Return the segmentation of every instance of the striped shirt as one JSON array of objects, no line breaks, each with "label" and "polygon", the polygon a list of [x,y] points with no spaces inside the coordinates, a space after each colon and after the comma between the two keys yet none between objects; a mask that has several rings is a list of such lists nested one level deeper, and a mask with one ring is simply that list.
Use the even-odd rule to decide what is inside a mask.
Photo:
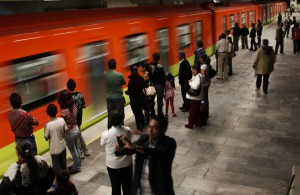
[{"label": "striped shirt", "polygon": [[70,132],[74,130],[77,125],[77,108],[75,104],[74,103],[72,107],[73,109],[71,113],[70,110],[68,108],[64,109],[61,110],[61,116],[65,121],[67,125],[68,128],[68,132]]},{"label": "striped shirt", "polygon": [[[141,194],[144,195],[155,195],[152,190],[150,185],[149,170],[149,160],[150,159],[146,158],[144,160],[140,182],[141,188]],[[150,144],[149,147],[150,148],[154,148],[154,145]]]}]

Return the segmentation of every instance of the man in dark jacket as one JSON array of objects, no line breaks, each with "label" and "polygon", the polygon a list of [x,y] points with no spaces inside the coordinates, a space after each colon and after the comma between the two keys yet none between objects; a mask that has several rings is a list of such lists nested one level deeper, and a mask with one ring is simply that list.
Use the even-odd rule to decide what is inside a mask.
[{"label": "man in dark jacket", "polygon": [[179,76],[178,74],[179,79],[179,83],[181,87],[181,91],[183,102],[183,103],[182,107],[178,108],[183,112],[187,112],[189,108],[189,101],[186,97],[186,95],[188,88],[187,88],[190,78],[191,80],[192,74],[190,64],[185,58],[185,53],[183,52],[178,52],[178,58],[180,63],[179,72]]},{"label": "man in dark jacket", "polygon": [[248,49],[248,40],[249,30],[247,26],[246,28],[246,24],[243,24],[243,27],[241,29],[242,43],[242,49],[246,49],[244,48]]},{"label": "man in dark jacket", "polygon": [[[150,66],[149,78],[155,88],[157,97],[157,114],[162,116],[164,115],[163,110],[163,103],[164,89],[166,81],[166,77],[164,68],[160,63],[159,65],[160,55],[158,52],[155,52],[152,57],[153,57],[153,61],[149,64]],[[155,95],[152,99],[153,103],[154,101]],[[151,113],[152,116],[155,113]],[[154,106],[154,102],[152,105]]]},{"label": "man in dark jacket", "polygon": [[241,34],[241,30],[238,23],[236,22],[234,27],[233,30],[233,36],[234,50],[237,51],[238,51],[238,44],[239,38]]},{"label": "man in dark jacket", "polygon": [[139,188],[140,190],[141,194],[170,195],[174,195],[173,182],[171,174],[172,168],[172,163],[175,155],[176,147],[176,141],[172,138],[165,135],[168,125],[168,120],[163,116],[155,116],[151,118],[148,128],[149,134],[142,134],[138,140],[132,144],[126,137],[127,136],[122,135],[121,138],[126,144],[124,148],[116,147],[116,155],[131,154],[136,153],[135,168],[132,185],[132,193],[130,194],[136,195]]},{"label": "man in dark jacket", "polygon": [[258,20],[257,31],[257,41],[258,39],[257,45],[260,46],[261,46],[261,40],[262,32],[263,28],[261,20]]},{"label": "man in dark jacket", "polygon": [[130,105],[133,112],[135,118],[137,131],[135,132],[142,132],[145,126],[144,115],[142,109],[144,106],[144,97],[145,99],[143,92],[144,85],[144,81],[143,77],[139,75],[137,66],[133,66],[131,69],[131,74],[128,78],[130,79],[128,85],[128,89],[125,93],[129,95],[130,101]]},{"label": "man in dark jacket", "polygon": [[251,26],[252,26],[251,32],[250,30],[250,34],[251,42],[250,40],[251,46],[249,50],[253,50],[253,46],[254,46],[254,50],[255,52],[257,50],[257,46],[255,40],[256,34],[256,30],[255,25],[253,22]]},{"label": "man in dark jacket", "polygon": [[277,55],[279,47],[280,45],[280,53],[283,54],[284,46],[283,41],[284,43],[284,31],[282,30],[283,24],[284,23],[280,23],[276,31],[276,36],[275,38],[276,42],[275,51],[275,55]]},{"label": "man in dark jacket", "polygon": [[203,43],[200,39],[198,42],[197,40],[197,45],[198,49],[193,53],[195,54],[194,65],[198,64],[199,65],[201,64],[199,60],[200,56],[203,56],[201,55],[205,54],[205,49],[203,47]]}]

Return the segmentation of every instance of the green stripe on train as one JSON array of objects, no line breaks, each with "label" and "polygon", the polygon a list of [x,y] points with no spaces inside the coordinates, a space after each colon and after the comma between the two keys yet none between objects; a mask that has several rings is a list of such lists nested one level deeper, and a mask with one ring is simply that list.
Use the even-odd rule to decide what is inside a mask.
[{"label": "green stripe on train", "polygon": [[[0,178],[2,178],[5,172],[10,164],[17,161],[17,158],[15,150],[15,144],[14,142],[0,149]],[[38,153],[42,155],[43,154],[47,152],[48,152],[49,148],[48,146],[48,142],[45,141],[44,136],[44,129],[42,128],[34,133],[36,140],[38,151]],[[90,121],[83,124],[81,128],[82,132],[83,131],[88,128],[101,121],[105,118],[107,117],[107,113],[104,114]],[[170,72],[175,76],[179,75],[178,74],[179,67],[179,63],[177,63],[171,66],[170,65],[169,72]],[[211,56],[214,52],[214,46],[213,46],[206,49],[206,53]],[[90,111],[92,108],[92,106],[87,107],[89,108],[84,109],[84,113],[83,116],[89,116]],[[194,55],[187,58],[187,59],[192,66],[194,62]],[[130,104],[129,103],[129,98],[124,92],[124,96],[126,101],[126,105]],[[126,88],[125,87],[124,91],[128,89]],[[85,121],[84,118],[83,121]]]}]

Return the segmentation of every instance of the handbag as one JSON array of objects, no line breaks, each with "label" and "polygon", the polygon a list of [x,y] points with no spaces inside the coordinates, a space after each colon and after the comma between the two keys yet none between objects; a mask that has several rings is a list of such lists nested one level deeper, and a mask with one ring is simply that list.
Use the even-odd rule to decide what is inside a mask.
[{"label": "handbag", "polygon": [[[195,89],[189,88],[187,92],[189,94],[187,95],[194,96],[198,96],[200,94],[201,90],[201,82],[200,80],[200,85],[198,89]],[[201,81],[201,78],[200,79]]]},{"label": "handbag", "polygon": [[150,83],[148,87],[144,89],[144,94],[147,96],[154,96],[156,93],[155,87]]}]

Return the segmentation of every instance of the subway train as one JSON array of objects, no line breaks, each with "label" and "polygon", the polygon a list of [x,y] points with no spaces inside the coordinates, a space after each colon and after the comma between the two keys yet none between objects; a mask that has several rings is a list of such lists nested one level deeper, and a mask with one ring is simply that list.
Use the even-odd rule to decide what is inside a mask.
[{"label": "subway train", "polygon": [[107,68],[107,60],[114,57],[117,61],[117,70],[123,73],[127,79],[131,66],[151,61],[152,53],[158,51],[161,55],[161,62],[169,72],[177,76],[179,67],[177,55],[178,51],[185,51],[188,60],[193,64],[194,52],[197,48],[196,44],[199,39],[203,41],[207,54],[212,55],[215,49],[215,43],[222,32],[233,27],[235,22],[244,23],[249,27],[259,19],[264,23],[268,22],[277,17],[278,13],[287,8],[284,1],[272,1],[261,3],[228,3],[224,6],[211,3],[196,5],[182,5],[120,8],[70,11],[51,13],[39,13],[19,15],[0,16],[0,98],[1,102],[0,107],[0,177],[12,161],[16,161],[14,137],[6,117],[12,108],[9,103],[9,97],[12,92],[17,92],[23,97],[23,109],[28,111],[39,120],[40,126],[33,128],[40,154],[48,150],[48,144],[43,137],[43,127],[49,119],[46,113],[46,106],[50,103],[55,103],[60,91],[66,88],[66,83],[69,78],[75,79],[77,83],[77,90],[82,92],[86,99],[87,106],[84,110],[83,130],[106,117],[106,103],[103,79],[103,73]]}]

